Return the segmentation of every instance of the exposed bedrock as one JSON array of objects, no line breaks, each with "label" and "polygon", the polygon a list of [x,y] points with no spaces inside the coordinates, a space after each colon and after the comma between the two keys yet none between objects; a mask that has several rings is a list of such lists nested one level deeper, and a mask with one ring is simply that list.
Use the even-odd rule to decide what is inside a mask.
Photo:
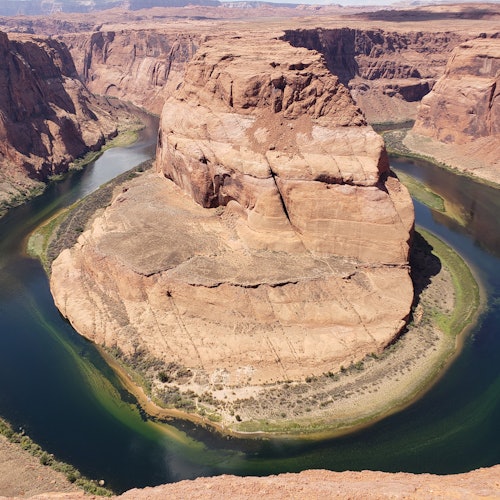
[{"label": "exposed bedrock", "polygon": [[30,189],[36,181],[45,181],[51,175],[66,171],[70,162],[87,151],[100,148],[107,137],[115,133],[117,129],[116,118],[112,116],[111,108],[92,96],[78,78],[70,53],[64,45],[52,39],[14,35],[8,36],[0,31],[0,204],[8,203],[11,198]]},{"label": "exposed bedrock", "polygon": [[316,29],[288,30],[283,38],[293,45],[316,50],[324,54],[328,68],[333,74],[338,75],[341,82],[350,88],[352,95],[367,117],[370,122],[395,121],[403,121],[415,118],[418,103],[431,89],[437,79],[442,74],[451,49],[464,40],[464,36],[450,32],[391,32],[380,30],[343,29]]},{"label": "exposed bedrock", "polygon": [[191,33],[182,33],[178,30],[138,29],[115,31],[102,31],[61,36],[61,40],[68,45],[79,74],[90,90],[96,94],[107,95],[130,101],[151,111],[159,114],[166,97],[172,93],[182,80],[185,65],[192,57],[198,45],[201,34],[195,30]]},{"label": "exposed bedrock", "polygon": [[425,97],[420,106],[417,120],[410,136],[407,141],[411,147],[433,156],[447,163],[475,174],[496,183],[500,183],[500,37],[495,38],[480,38],[460,44],[452,53],[444,74],[438,81],[430,94]]},{"label": "exposed bedrock", "polygon": [[[382,30],[346,29],[297,29],[287,30],[282,38],[294,46],[316,50],[324,55],[328,69],[351,91],[358,105],[370,122],[392,121],[399,122],[415,118],[418,103],[430,90],[437,79],[442,75],[451,50],[465,39],[464,35],[451,32],[389,32]],[[192,58],[207,33],[206,28],[194,26],[191,31],[182,31],[173,27],[146,29],[105,30],[92,33],[65,34],[60,37],[68,46],[74,59],[78,73],[90,90],[96,93],[124,98],[159,114],[164,100],[173,93],[182,80],[186,65]],[[244,37],[253,35],[244,30]]]},{"label": "exposed bedrock", "polygon": [[335,370],[381,350],[398,335],[409,314],[413,292],[408,270],[408,252],[413,224],[413,207],[406,189],[390,173],[382,139],[374,133],[342,84],[327,70],[321,54],[258,35],[250,37],[217,37],[203,42],[187,68],[184,83],[165,104],[162,114],[157,157],[157,174],[146,174],[129,183],[73,248],[63,252],[53,264],[51,286],[58,307],[82,334],[103,345],[115,346],[131,357],[138,351],[191,369],[187,387],[199,392],[220,383],[235,386],[291,380]]}]

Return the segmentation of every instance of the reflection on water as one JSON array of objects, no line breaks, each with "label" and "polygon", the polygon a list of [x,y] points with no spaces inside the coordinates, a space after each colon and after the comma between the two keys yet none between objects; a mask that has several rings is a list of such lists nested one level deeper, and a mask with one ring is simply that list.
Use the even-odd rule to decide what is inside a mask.
[{"label": "reflection on water", "polygon": [[58,313],[51,298],[46,277],[38,263],[22,255],[22,240],[35,225],[60,207],[95,189],[100,183],[149,157],[154,149],[155,125],[146,130],[144,141],[132,147],[109,151],[94,165],[61,184],[52,186],[42,198],[13,211],[0,222],[0,316],[0,413],[17,427],[22,426],[33,439],[59,458],[73,464],[90,477],[101,479],[117,490],[223,473],[260,475],[313,468],[451,473],[500,463],[500,362],[500,288],[498,200],[497,191],[428,167],[406,162],[396,165],[428,184],[463,213],[465,227],[416,203],[417,223],[436,233],[459,249],[484,279],[490,294],[490,307],[467,341],[462,354],[436,386],[418,402],[409,408],[357,433],[322,442],[308,442],[289,440],[244,441],[224,437],[186,422],[157,423],[146,420],[92,345],[80,337]]},{"label": "reflection on water", "polygon": [[437,167],[423,160],[399,159],[394,158],[391,163],[392,167],[413,176],[428,186],[446,200],[446,209],[453,217],[449,217],[438,212],[432,214],[438,225],[443,225],[455,232],[462,232],[472,237],[475,243],[495,255],[500,257],[500,231],[498,231],[498,219],[500,212],[500,198],[498,190],[470,179],[464,176],[454,174],[450,171]]}]

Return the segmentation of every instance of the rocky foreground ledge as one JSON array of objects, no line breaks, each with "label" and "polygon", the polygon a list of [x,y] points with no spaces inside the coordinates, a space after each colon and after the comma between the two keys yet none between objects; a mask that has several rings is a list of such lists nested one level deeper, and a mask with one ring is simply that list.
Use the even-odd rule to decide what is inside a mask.
[{"label": "rocky foreground ledge", "polygon": [[[320,498],[381,500],[386,499],[448,499],[463,500],[500,498],[500,465],[486,469],[481,469],[462,474],[443,476],[424,474],[397,473],[393,474],[373,471],[349,472],[336,472],[321,470],[310,470],[295,474],[291,473],[265,477],[239,477],[227,475],[181,482],[142,489],[133,489],[115,498],[125,500],[152,500],[168,498],[175,499],[183,498],[217,500],[221,498],[246,499],[262,496],[271,500],[295,498],[322,499]],[[83,498],[90,499],[103,498],[76,492],[48,493],[31,496],[33,500],[52,499],[74,500]]]},{"label": "rocky foreground ledge", "polygon": [[82,335],[109,349],[129,366],[139,365],[153,373],[153,395],[165,404],[180,406],[229,425],[237,425],[242,419],[226,402],[254,398],[266,384],[288,383],[337,371],[361,361],[369,353],[378,354],[399,335],[409,316],[413,295],[408,259],[414,219],[410,194],[391,173],[382,139],[369,127],[344,86],[328,70],[321,55],[256,32],[244,38],[232,34],[205,40],[187,67],[184,82],[164,106],[160,126],[156,176],[144,175],[127,185],[108,208],[86,230],[73,248],[65,250],[52,264],[51,288],[58,308]]}]

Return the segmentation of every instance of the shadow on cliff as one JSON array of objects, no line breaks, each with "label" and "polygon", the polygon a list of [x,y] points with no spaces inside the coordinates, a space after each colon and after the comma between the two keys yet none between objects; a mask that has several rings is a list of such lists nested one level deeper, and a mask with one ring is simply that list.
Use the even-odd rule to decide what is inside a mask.
[{"label": "shadow on cliff", "polygon": [[414,235],[412,248],[410,254],[411,276],[414,286],[414,296],[413,307],[417,306],[420,300],[420,296],[422,292],[431,282],[432,278],[440,272],[442,266],[439,258],[432,254],[433,247],[426,241],[420,233],[415,232]]}]

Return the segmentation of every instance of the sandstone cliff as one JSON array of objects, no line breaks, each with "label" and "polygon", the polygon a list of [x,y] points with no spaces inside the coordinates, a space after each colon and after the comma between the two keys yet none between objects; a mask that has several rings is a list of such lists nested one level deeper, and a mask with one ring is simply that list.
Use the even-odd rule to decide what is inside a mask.
[{"label": "sandstone cliff", "polygon": [[[339,77],[340,82],[349,87],[357,103],[371,122],[393,121],[400,122],[415,118],[418,102],[426,95],[443,72],[451,50],[458,44],[466,39],[466,35],[449,32],[402,31],[390,32],[379,29],[353,29],[348,27],[332,29],[286,29],[283,39],[295,46],[316,50],[324,55],[329,70]],[[60,37],[69,47],[79,74],[90,90],[98,94],[112,95],[127,99],[152,111],[159,113],[163,102],[174,91],[181,81],[186,63],[192,58],[198,45],[205,35],[207,28],[200,25],[182,32],[171,27],[160,28],[103,30],[94,33],[66,34]]]},{"label": "sandstone cliff", "polygon": [[201,33],[183,33],[178,30],[156,29],[129,29],[116,31],[106,31],[62,36],[61,40],[67,45],[73,57],[78,73],[89,89],[96,94],[113,96],[133,103],[159,114],[166,97],[172,93],[182,80],[185,63],[191,59],[199,43]]},{"label": "sandstone cliff", "polygon": [[70,53],[61,43],[47,38],[10,36],[0,32],[0,211],[11,204],[13,198],[20,199],[52,175],[67,171],[70,162],[87,151],[101,147],[107,137],[116,133],[117,125],[110,106],[100,102],[92,96],[78,78]]},{"label": "sandstone cliff", "polygon": [[348,27],[340,29],[310,29],[286,31],[284,38],[294,45],[314,49],[324,54],[328,67],[333,74],[338,75],[341,82],[349,87],[356,102],[361,108],[370,122],[403,122],[415,118],[419,101],[430,91],[436,81],[442,74],[450,53],[455,46],[464,40],[465,36],[459,33],[447,32],[404,31],[392,32],[380,29],[353,29]]},{"label": "sandstone cliff", "polygon": [[[382,349],[398,335],[409,314],[413,293],[407,262],[414,213],[408,193],[390,173],[382,139],[369,127],[344,86],[328,71],[320,54],[257,34],[246,37],[217,37],[204,41],[187,67],[184,83],[166,103],[162,115],[156,166],[163,179],[148,173],[125,187],[102,217],[98,217],[73,249],[65,250],[53,263],[51,285],[57,305],[79,332],[98,343],[112,348],[130,361],[139,357],[163,361],[162,380],[152,380],[156,395],[168,402],[175,387],[201,401],[209,391],[223,387],[232,388],[232,400],[257,393],[261,385],[334,371]],[[230,425],[238,420],[227,404],[212,402]]]},{"label": "sandstone cliff", "polygon": [[445,73],[436,84],[431,93],[422,100],[417,120],[410,136],[406,141],[412,148],[435,157],[446,163],[496,183],[500,182],[500,37],[495,38],[479,38],[459,45],[453,52],[447,65]]}]

